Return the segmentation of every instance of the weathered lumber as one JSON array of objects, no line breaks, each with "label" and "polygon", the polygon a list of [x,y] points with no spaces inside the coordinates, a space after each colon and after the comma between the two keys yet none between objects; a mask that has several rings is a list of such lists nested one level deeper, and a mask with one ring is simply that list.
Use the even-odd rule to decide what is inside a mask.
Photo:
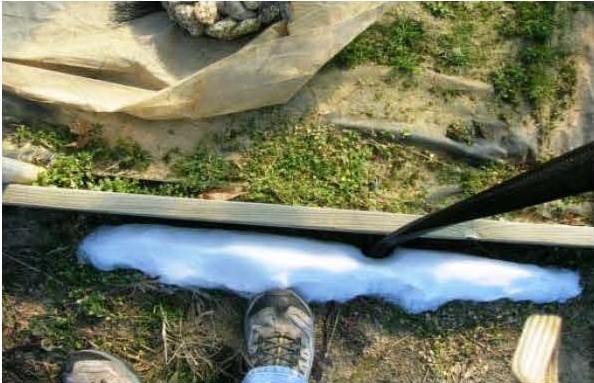
[{"label": "weathered lumber", "polygon": [[[226,224],[238,224],[267,227],[273,227],[372,234],[386,234],[419,217],[414,215],[394,214],[381,212],[294,206],[241,202],[216,201],[185,198],[105,192],[19,185],[12,184],[6,186],[3,191],[3,204],[8,205],[80,211],[87,212],[184,220]],[[441,229],[427,234],[426,238],[457,240],[471,239],[483,241],[530,245],[539,245],[581,247],[594,247],[594,227],[512,222],[489,220],[476,220]]]},{"label": "weathered lumber", "polygon": [[7,157],[2,157],[2,183],[17,183],[30,184],[37,180],[39,174],[45,171],[44,168],[31,164]]}]

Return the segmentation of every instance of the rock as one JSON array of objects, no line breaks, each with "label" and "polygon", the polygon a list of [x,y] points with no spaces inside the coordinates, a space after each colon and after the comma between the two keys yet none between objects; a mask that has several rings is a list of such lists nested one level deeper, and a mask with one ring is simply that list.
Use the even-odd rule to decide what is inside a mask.
[{"label": "rock", "polygon": [[259,8],[258,17],[262,24],[270,24],[281,20],[290,18],[290,11],[288,2],[262,2]]},{"label": "rock", "polygon": [[168,12],[169,18],[192,36],[199,36],[206,34],[211,37],[224,40],[230,40],[256,32],[265,24],[270,24],[289,17],[289,2],[251,2],[229,1],[199,1],[197,2],[161,2],[163,8]]},{"label": "rock", "polygon": [[194,8],[194,14],[197,20],[201,23],[205,25],[212,25],[218,21],[219,17],[216,1],[200,1],[195,3]]},{"label": "rock", "polygon": [[246,35],[256,32],[260,29],[262,24],[261,23],[257,18],[252,18],[254,19],[248,19],[240,22],[234,31],[236,37],[240,37]]},{"label": "rock", "polygon": [[210,26],[206,30],[206,34],[212,37],[224,40],[230,40],[258,31],[261,26],[260,20],[254,18],[245,20],[238,22],[230,18],[226,18]]},{"label": "rock", "polygon": [[243,1],[242,3],[246,9],[247,8],[249,10],[255,11],[259,8],[260,4],[260,2],[258,1]]},{"label": "rock", "polygon": [[227,40],[231,39],[232,33],[236,26],[239,23],[231,18],[225,18],[212,25],[207,27],[205,31],[206,34],[214,38],[223,39]]},{"label": "rock", "polygon": [[162,2],[163,6],[171,19],[177,23],[180,27],[184,29],[192,36],[196,37],[204,34],[205,26],[197,20],[194,10],[195,9],[194,4],[182,2]]},{"label": "rock", "polygon": [[228,16],[237,21],[242,21],[247,19],[251,19],[256,17],[256,13],[250,10],[246,9],[242,3],[238,1],[218,1],[217,6],[220,14]]}]

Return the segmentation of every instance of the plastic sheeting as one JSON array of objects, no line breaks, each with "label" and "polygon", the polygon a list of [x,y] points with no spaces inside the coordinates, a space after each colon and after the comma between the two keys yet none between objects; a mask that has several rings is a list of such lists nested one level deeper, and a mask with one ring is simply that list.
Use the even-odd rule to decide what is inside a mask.
[{"label": "plastic sheeting", "polygon": [[351,2],[325,3],[320,2],[292,3],[292,20],[286,27],[280,23],[271,26],[253,39],[225,42],[206,38],[191,38],[170,21],[164,12],[153,13],[120,26],[110,21],[111,5],[107,2],[3,2],[3,89],[24,98],[92,112],[122,112],[145,119],[201,118],[232,113],[286,102],[335,54],[377,19],[381,11],[380,3]]},{"label": "plastic sheeting", "polygon": [[388,258],[379,260],[365,257],[358,248],[345,244],[276,235],[222,230],[182,228],[157,225],[132,224],[115,227],[102,227],[85,238],[79,248],[80,257],[102,270],[132,268],[158,278],[163,283],[187,287],[220,288],[243,294],[257,293],[274,288],[294,288],[309,300],[322,302],[331,300],[344,301],[363,295],[380,297],[399,305],[410,312],[420,312],[433,309],[451,300],[491,301],[502,298],[540,302],[564,301],[579,294],[581,290],[577,273],[568,270],[547,268],[445,252],[407,249],[398,250]]}]

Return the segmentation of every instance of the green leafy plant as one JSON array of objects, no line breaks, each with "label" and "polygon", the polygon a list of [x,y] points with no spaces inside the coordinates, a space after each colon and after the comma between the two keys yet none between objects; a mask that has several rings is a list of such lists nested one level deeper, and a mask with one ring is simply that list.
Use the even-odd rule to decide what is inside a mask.
[{"label": "green leafy plant", "polygon": [[501,30],[504,35],[515,37],[519,37],[539,43],[545,43],[550,40],[555,30],[557,20],[556,19],[557,2],[514,2],[509,4],[513,7],[515,12],[514,17],[509,20],[504,20],[501,25]]},{"label": "green leafy plant", "polygon": [[438,58],[441,64],[447,67],[462,68],[468,67],[475,63],[478,57],[478,50],[474,45],[472,39],[474,32],[474,28],[473,24],[467,22],[463,22],[455,25],[451,33],[445,34],[439,37],[438,42]]},{"label": "green leafy plant", "polygon": [[452,2],[432,1],[430,2],[423,2],[422,4],[425,9],[433,16],[437,18],[445,18],[450,17],[455,15],[455,11],[451,6],[456,3]]},{"label": "green leafy plant", "polygon": [[552,109],[559,109],[565,107],[575,90],[575,66],[566,49],[558,44],[554,38],[556,32],[567,16],[567,10],[557,3],[523,2],[517,2],[510,5],[514,11],[512,18],[502,21],[500,29],[503,35],[521,39],[522,46],[515,59],[510,61],[496,71],[492,73],[490,78],[497,96],[501,101],[516,105],[524,100],[535,110],[539,110],[545,105],[552,105]]},{"label": "green leafy plant", "polygon": [[374,25],[358,37],[338,54],[335,60],[339,64],[351,67],[370,61],[379,64],[392,66],[396,71],[404,73],[412,73],[422,60],[421,52],[424,48],[425,31],[421,22],[411,18],[398,15],[390,25]]},{"label": "green leafy plant", "polygon": [[107,151],[107,155],[110,161],[117,163],[120,169],[124,169],[145,170],[149,165],[151,160],[150,155],[135,142],[121,138],[119,138],[114,146]]},{"label": "green leafy plant", "polygon": [[241,170],[242,176],[250,182],[248,197],[252,200],[267,202],[278,202],[288,204],[330,206],[346,206],[355,207],[363,205],[361,200],[369,193],[368,163],[372,155],[371,148],[361,143],[354,132],[342,131],[323,125],[300,125],[285,131],[266,135],[250,152],[250,158]]},{"label": "green leafy plant", "polygon": [[207,189],[219,187],[232,178],[233,178],[234,169],[232,165],[216,153],[198,147],[191,155],[183,157],[177,160],[173,166],[174,173],[181,179],[181,183],[180,187],[187,191],[187,193],[193,193],[197,194]]},{"label": "green leafy plant", "polygon": [[45,172],[41,174],[38,183],[43,186],[54,185],[59,187],[88,189],[93,187],[96,178],[92,175],[93,165],[93,157],[91,153],[86,152],[74,153],[76,154],[67,155],[63,154],[56,156],[50,168]]},{"label": "green leafy plant", "polygon": [[14,130],[13,136],[16,142],[20,144],[27,142],[34,145],[38,145],[57,150],[61,150],[66,145],[74,140],[74,137],[65,127],[46,124],[36,124],[33,128],[29,125],[18,123],[10,124],[9,128]]}]

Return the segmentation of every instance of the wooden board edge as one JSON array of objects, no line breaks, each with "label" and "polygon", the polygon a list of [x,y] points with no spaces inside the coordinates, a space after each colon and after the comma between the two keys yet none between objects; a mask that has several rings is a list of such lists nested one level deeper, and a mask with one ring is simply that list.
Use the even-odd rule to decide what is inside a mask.
[{"label": "wooden board edge", "polygon": [[[280,205],[246,202],[215,201],[186,198],[106,192],[11,184],[3,187],[3,204],[7,205],[70,210],[82,212],[137,216],[216,223],[329,231],[350,232],[364,234],[386,234],[419,217],[415,215],[341,209]],[[483,219],[464,223],[441,229],[425,235],[426,238],[457,240],[472,240],[519,244],[594,248],[594,227],[500,221]]]}]

